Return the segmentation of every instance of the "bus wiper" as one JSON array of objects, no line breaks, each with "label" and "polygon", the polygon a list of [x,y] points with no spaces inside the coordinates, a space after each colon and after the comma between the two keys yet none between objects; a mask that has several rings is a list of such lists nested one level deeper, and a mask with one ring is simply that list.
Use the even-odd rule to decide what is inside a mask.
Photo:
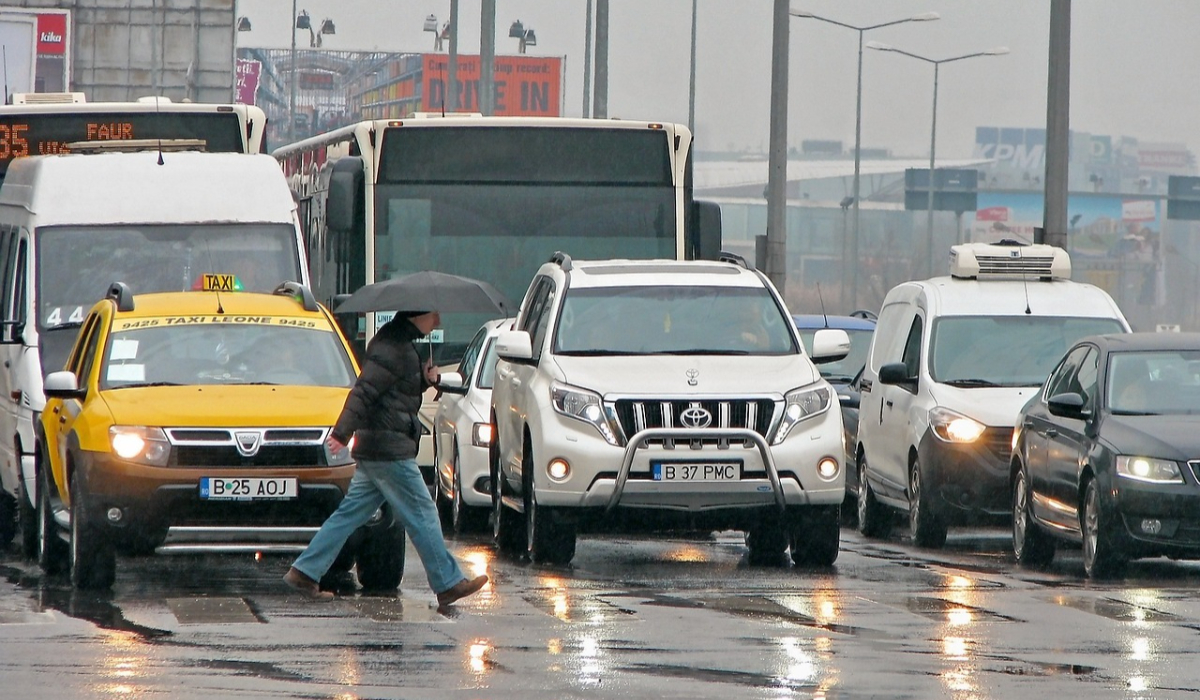
[{"label": "bus wiper", "polygon": [[155,382],[146,382],[120,385],[111,387],[111,389],[137,388],[171,386],[182,386],[182,384],[174,382],[159,381]]},{"label": "bus wiper", "polygon": [[989,380],[975,378],[966,378],[962,379],[955,379],[942,382],[947,385],[958,387],[997,387],[1001,385],[997,383]]},{"label": "bus wiper", "polygon": [[71,329],[77,329],[83,326],[83,321],[67,321],[45,329],[48,331],[53,331]]}]

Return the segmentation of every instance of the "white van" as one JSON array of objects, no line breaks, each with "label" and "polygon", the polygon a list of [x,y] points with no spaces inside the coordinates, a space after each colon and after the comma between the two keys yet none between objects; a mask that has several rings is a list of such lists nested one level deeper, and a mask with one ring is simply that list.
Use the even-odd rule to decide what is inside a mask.
[{"label": "white van", "polygon": [[1129,325],[1110,295],[1096,286],[1070,281],[1070,257],[1060,248],[1003,241],[998,244],[965,244],[951,248],[949,276],[900,284],[885,296],[863,376],[856,456],[858,468],[858,529],[866,536],[885,536],[891,528],[891,507],[907,513],[913,542],[919,546],[942,547],[950,524],[1011,516],[1009,473],[1012,432],[1020,408],[1037,391],[1057,361],[1077,339],[1094,334],[1130,331]]},{"label": "white van", "polygon": [[125,282],[138,293],[188,290],[205,273],[233,273],[246,291],[271,292],[283,281],[309,282],[294,198],[276,161],[268,155],[154,151],[34,156],[11,162],[0,193],[0,396],[0,545],[7,545],[15,534],[14,508],[19,511],[25,553],[33,557],[37,543],[33,517],[37,464],[33,425],[45,402],[41,383],[46,374],[62,368],[86,313],[115,280]]}]

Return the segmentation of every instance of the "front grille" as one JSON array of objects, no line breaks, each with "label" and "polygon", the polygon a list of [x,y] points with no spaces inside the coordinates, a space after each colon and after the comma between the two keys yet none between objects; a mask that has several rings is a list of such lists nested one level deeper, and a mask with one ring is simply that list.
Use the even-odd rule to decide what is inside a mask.
[{"label": "front grille", "polygon": [[[615,413],[626,438],[642,430],[661,428],[747,428],[766,438],[774,418],[775,401],[768,398],[743,398],[739,399],[708,399],[702,400],[680,399],[620,399],[615,402]],[[685,412],[698,408],[708,412],[711,422],[704,427],[687,422]]]},{"label": "front grille", "polygon": [[1027,275],[1033,277],[1049,277],[1052,273],[1053,256],[1025,256],[1019,257],[980,255],[976,255],[976,260],[979,266],[979,277],[990,276],[1014,276]]},{"label": "front grille", "polygon": [[326,460],[323,444],[328,428],[169,428],[164,430],[173,449],[168,466],[183,468],[310,466],[325,466]]},{"label": "front grille", "polygon": [[1000,463],[1008,464],[1011,458],[1012,436],[1013,429],[1009,427],[987,427],[981,438],[981,443]]}]

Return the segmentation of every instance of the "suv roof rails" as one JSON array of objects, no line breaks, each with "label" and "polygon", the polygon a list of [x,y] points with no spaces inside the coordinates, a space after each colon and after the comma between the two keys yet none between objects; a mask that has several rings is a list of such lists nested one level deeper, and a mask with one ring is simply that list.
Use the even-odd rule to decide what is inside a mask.
[{"label": "suv roof rails", "polygon": [[125,282],[115,282],[110,285],[105,298],[115,301],[119,312],[129,312],[135,309],[132,289]]},{"label": "suv roof rails", "polygon": [[314,312],[320,309],[314,296],[309,288],[297,282],[291,281],[285,281],[278,286],[273,292],[273,294],[292,297],[301,303],[305,311]]},{"label": "suv roof rails", "polygon": [[565,271],[569,272],[573,269],[572,260],[570,256],[566,253],[561,251],[556,251],[550,258],[549,262],[557,264]]},{"label": "suv roof rails", "polygon": [[748,270],[753,269],[743,256],[727,251],[719,251],[717,261],[736,264]]}]

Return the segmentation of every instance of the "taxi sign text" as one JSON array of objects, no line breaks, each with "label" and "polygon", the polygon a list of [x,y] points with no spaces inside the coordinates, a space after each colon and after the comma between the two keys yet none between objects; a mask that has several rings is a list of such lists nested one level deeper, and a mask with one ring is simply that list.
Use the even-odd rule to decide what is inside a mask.
[{"label": "taxi sign text", "polygon": [[202,291],[219,291],[232,292],[237,291],[236,277],[231,274],[211,274],[207,273],[202,275],[201,286]]}]

